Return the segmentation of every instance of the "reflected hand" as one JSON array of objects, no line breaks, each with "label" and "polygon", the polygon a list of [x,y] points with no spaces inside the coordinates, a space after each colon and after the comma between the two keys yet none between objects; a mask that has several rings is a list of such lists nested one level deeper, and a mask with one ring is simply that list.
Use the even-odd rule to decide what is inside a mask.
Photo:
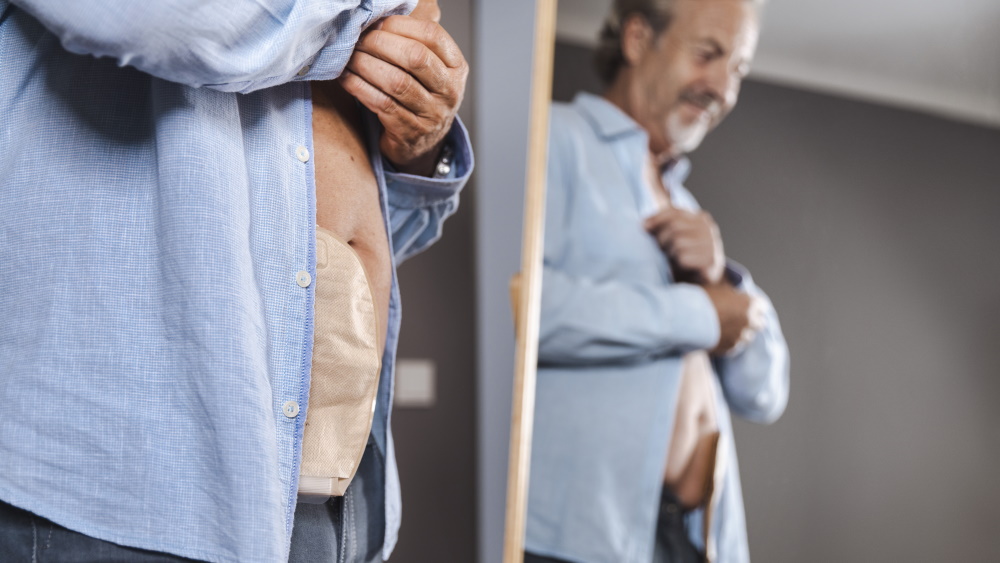
[{"label": "reflected hand", "polygon": [[765,309],[763,300],[737,290],[727,282],[707,285],[704,288],[717,312],[720,326],[720,338],[715,348],[709,351],[714,355],[723,355],[742,345],[748,343],[765,324]]},{"label": "reflected hand", "polygon": [[704,211],[692,212],[670,207],[645,220],[644,226],[655,238],[681,277],[690,276],[695,283],[704,284],[716,284],[721,281],[725,265],[725,257],[721,238],[718,227],[710,215]]},{"label": "reflected hand", "polygon": [[340,80],[344,89],[377,115],[384,128],[380,143],[380,150],[396,168],[403,172],[430,176],[432,172],[445,136],[450,129],[463,98],[469,67],[454,39],[436,21],[440,14],[436,1],[420,2],[412,15],[387,17],[361,36]]}]

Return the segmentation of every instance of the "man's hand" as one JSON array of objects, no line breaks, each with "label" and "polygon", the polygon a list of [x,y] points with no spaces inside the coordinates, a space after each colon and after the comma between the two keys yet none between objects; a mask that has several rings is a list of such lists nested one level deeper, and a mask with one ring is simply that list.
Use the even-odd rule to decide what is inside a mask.
[{"label": "man's hand", "polygon": [[440,15],[436,2],[422,0],[411,16],[393,16],[383,20],[361,36],[344,73],[340,79],[344,89],[377,115],[384,128],[379,146],[384,156],[402,172],[424,175],[432,174],[444,138],[450,129],[463,98],[468,71],[468,65],[454,40],[434,19]]},{"label": "man's hand", "polygon": [[725,257],[721,238],[718,227],[710,215],[703,211],[694,212],[668,207],[645,221],[644,226],[656,239],[681,278],[687,278],[696,283],[703,284],[716,284],[721,281],[725,265]]},{"label": "man's hand", "polygon": [[714,355],[722,355],[729,352],[739,345],[749,342],[758,331],[763,327],[765,319],[763,302],[759,299],[745,293],[738,291],[725,281],[721,283],[708,285],[704,287],[716,310],[720,325],[720,339],[715,348],[709,351]]},{"label": "man's hand", "polygon": [[438,4],[438,0],[419,0],[413,11],[410,14],[411,17],[423,20],[432,21],[436,23],[440,23],[441,12]]}]

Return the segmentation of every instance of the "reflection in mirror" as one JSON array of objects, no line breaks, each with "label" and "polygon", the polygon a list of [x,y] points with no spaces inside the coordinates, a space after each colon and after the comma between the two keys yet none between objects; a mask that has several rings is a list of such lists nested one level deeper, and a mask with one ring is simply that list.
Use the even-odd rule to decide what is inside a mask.
[{"label": "reflection in mirror", "polygon": [[547,217],[535,428],[527,529],[527,559],[567,561],[736,561],[747,552],[730,411],[765,423],[775,420],[784,410],[788,387],[787,350],[773,306],[742,266],[726,259],[719,228],[684,185],[691,165],[687,157],[734,107],[740,82],[753,57],[758,37],[759,5],[743,0],[657,2],[637,0],[608,5],[591,58],[598,81],[597,93],[580,92],[552,109],[547,191]]},{"label": "reflection in mirror", "polygon": [[[993,103],[956,108],[955,99],[995,99],[1000,81],[956,74],[954,61],[938,55],[922,76],[904,64],[922,44],[880,45],[878,58],[847,57],[858,35],[821,28],[811,11],[777,3],[762,9],[745,0],[620,1],[572,0],[560,4],[551,122],[539,360],[526,539],[527,561],[719,561],[820,562],[953,559],[996,560],[1000,547],[982,526],[996,520],[1000,492],[986,473],[1000,461],[995,429],[1000,419],[988,398],[998,398],[1000,361],[985,335],[997,334],[998,262],[989,257],[1000,230],[988,211],[1000,202],[995,186],[1000,116]],[[887,33],[928,21],[915,16],[894,21],[839,3],[814,8],[853,29],[875,18]],[[948,14],[949,21],[979,28],[1000,26],[997,8]],[[952,52],[976,52],[973,40],[948,29],[931,29],[965,46]],[[803,28],[823,36],[827,49],[802,44]],[[796,376],[786,414],[790,349]],[[928,503],[945,511],[949,518],[926,518]],[[767,14],[756,50],[758,13]],[[908,2],[899,12],[931,11]],[[939,95],[943,76],[955,95]],[[741,80],[751,64],[761,71]]]}]

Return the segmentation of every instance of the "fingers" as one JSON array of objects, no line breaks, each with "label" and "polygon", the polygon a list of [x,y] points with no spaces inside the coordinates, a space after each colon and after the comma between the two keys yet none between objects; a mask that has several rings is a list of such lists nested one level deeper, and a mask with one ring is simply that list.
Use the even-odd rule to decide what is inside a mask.
[{"label": "fingers", "polygon": [[380,119],[384,117],[397,115],[405,110],[391,97],[354,72],[346,69],[340,79],[341,83],[345,90],[370,110],[378,115]]},{"label": "fingers", "polygon": [[434,22],[406,16],[392,16],[383,20],[376,26],[375,31],[382,31],[414,40],[426,46],[448,67],[455,69],[465,67],[465,60],[460,50],[455,42],[443,27]]},{"label": "fingers", "polygon": [[646,219],[644,223],[645,229],[655,237],[662,248],[668,249],[673,241],[683,227],[684,218],[679,210],[671,208],[662,211],[653,216]]},{"label": "fingers", "polygon": [[381,104],[381,111],[371,108],[377,114],[393,113],[395,110],[389,100],[397,102],[404,108],[415,114],[423,114],[428,117],[441,117],[430,115],[436,107],[432,95],[413,76],[390,63],[363,52],[355,52],[348,64],[347,70],[380,92],[383,96],[378,96],[377,103]]},{"label": "fingers", "polygon": [[367,108],[376,114],[385,127],[385,134],[389,137],[388,142],[402,145],[406,145],[411,137],[420,135],[427,127],[421,118],[377,87],[351,71],[345,71],[341,78],[341,83],[346,91],[353,96]]},{"label": "fingers", "polygon": [[[428,90],[443,95],[454,95],[449,90],[448,70],[444,62],[426,45],[417,40],[381,30],[373,30],[362,36],[355,48],[355,55],[351,60],[351,64],[363,54],[368,55],[368,58],[382,61],[404,73],[408,73]],[[352,69],[372,82],[371,77],[357,69]]]},{"label": "fingers", "polygon": [[764,327],[766,320],[764,302],[760,298],[753,296],[749,296],[749,302],[746,315],[747,325],[741,330],[740,335],[734,347],[743,346],[750,343]]},{"label": "fingers", "polygon": [[644,227],[659,238],[660,234],[666,232],[667,238],[673,238],[684,233],[696,234],[706,228],[707,213],[701,212],[697,213],[675,208],[667,208],[644,221]]},{"label": "fingers", "polygon": [[668,208],[647,219],[643,226],[653,235],[664,252],[683,269],[696,273],[706,282],[715,282],[720,280],[724,266],[724,254],[718,229],[710,215],[703,211],[693,212],[672,208]]},{"label": "fingers", "polygon": [[673,207],[669,207],[645,219],[644,224],[644,228],[650,232],[657,232],[668,226],[672,222],[679,218],[682,211]]},{"label": "fingers", "polygon": [[748,320],[748,328],[752,330],[755,333],[763,328],[766,322],[766,309],[764,301],[758,297],[754,296],[751,299],[747,314]]},{"label": "fingers", "polygon": [[715,260],[715,254],[714,241],[709,237],[705,236],[703,230],[696,226],[673,223],[656,232],[654,236],[660,246],[666,254],[690,268],[690,258],[694,255],[701,256],[708,260]]},{"label": "fingers", "polygon": [[743,346],[751,342],[757,333],[757,329],[754,329],[750,327],[745,327],[741,332],[739,337],[735,343],[730,349]]}]

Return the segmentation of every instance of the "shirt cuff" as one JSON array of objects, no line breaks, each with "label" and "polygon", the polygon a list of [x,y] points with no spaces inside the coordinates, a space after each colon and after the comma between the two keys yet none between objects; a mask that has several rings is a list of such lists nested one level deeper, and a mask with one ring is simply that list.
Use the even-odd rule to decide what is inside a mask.
[{"label": "shirt cuff", "polygon": [[452,126],[445,138],[445,144],[452,148],[454,159],[451,170],[445,178],[434,178],[399,172],[384,158],[382,159],[390,205],[405,208],[421,208],[448,200],[458,194],[471,175],[474,165],[474,160],[469,135],[460,118],[456,117]]}]

